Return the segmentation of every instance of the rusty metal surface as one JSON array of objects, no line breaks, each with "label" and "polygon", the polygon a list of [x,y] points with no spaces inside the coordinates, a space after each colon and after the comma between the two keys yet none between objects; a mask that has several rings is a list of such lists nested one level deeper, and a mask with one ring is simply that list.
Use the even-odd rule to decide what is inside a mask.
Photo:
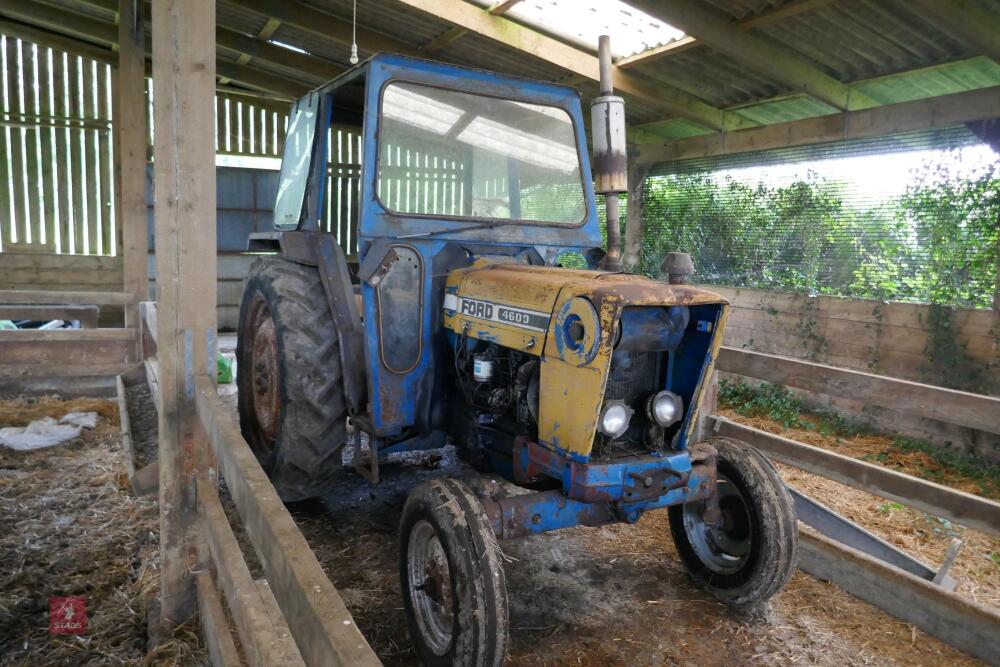
[{"label": "rusty metal surface", "polygon": [[[367,370],[362,339],[363,330],[357,302],[351,282],[346,258],[341,248],[330,234],[314,234],[312,239],[314,254],[333,319],[338,331],[340,360],[342,369],[344,390],[349,410],[352,415],[365,411],[367,399]],[[297,237],[303,233],[291,233],[290,236]]]},{"label": "rusty metal surface", "polygon": [[253,304],[248,327],[253,336],[251,346],[252,362],[250,370],[252,391],[251,396],[255,418],[268,447],[272,449],[276,437],[281,406],[280,397],[280,376],[276,330],[274,322],[263,298],[259,295]]},{"label": "rusty metal surface", "polygon": [[596,526],[614,522],[635,522],[648,510],[706,499],[711,507],[714,488],[715,456],[703,456],[687,469],[688,453],[677,454],[673,460],[649,455],[606,465],[582,464],[568,460],[524,438],[518,440],[515,449],[515,477],[519,480],[534,480],[544,475],[561,477],[563,488],[516,495],[500,495],[486,486],[477,491],[493,529],[500,539],[509,539],[578,525]]},{"label": "rusty metal surface", "polygon": [[[727,304],[719,294],[686,285],[673,285],[636,275],[529,265],[480,259],[471,266],[450,272],[446,288],[449,294],[553,314],[545,334],[535,334],[513,324],[488,321],[447,308],[443,315],[444,326],[456,332],[542,356],[541,377],[543,391],[540,400],[539,439],[560,449],[584,457],[590,455],[609,371],[616,327],[624,308],[631,306],[690,306],[702,304]],[[567,327],[583,327],[580,341],[566,339]],[[718,343],[713,345],[712,360],[717,352]]]}]

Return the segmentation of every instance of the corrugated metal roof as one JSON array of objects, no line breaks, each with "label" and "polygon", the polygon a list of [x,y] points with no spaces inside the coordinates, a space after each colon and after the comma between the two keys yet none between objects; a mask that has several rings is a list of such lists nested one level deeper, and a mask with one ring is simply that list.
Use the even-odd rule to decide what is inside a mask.
[{"label": "corrugated metal roof", "polygon": [[[791,0],[704,0],[736,21],[751,19],[763,22],[749,31],[785,49],[878,102],[887,104],[1000,84],[1000,65],[973,52],[971,47],[923,17],[911,0],[835,0],[807,3],[805,11],[789,12]],[[755,123],[776,123],[835,112],[831,107],[805,96],[738,60],[705,45],[697,45],[630,68],[635,77],[648,81],[652,91],[671,86]],[[550,81],[577,83],[586,99],[597,93],[597,85],[535,56],[480,35],[467,34],[426,57]],[[452,24],[394,0],[365,0],[357,3],[358,27],[393,40],[412,52],[453,29]],[[272,38],[346,67],[350,43],[300,26],[282,24]],[[706,132],[705,128],[686,120],[664,118],[664,112],[631,96],[626,106],[628,121],[634,125],[657,123],[642,129],[648,134],[672,139]],[[239,0],[216,0],[218,24],[254,37],[264,26],[268,17],[243,6]],[[87,0],[43,0],[68,11],[111,23],[114,13]],[[344,22],[350,23],[355,0],[299,0]],[[297,71],[260,61],[250,63],[265,72],[315,86],[316,79]],[[361,58],[372,56],[374,48],[363,37],[358,44]],[[988,9],[1000,19],[1000,1],[993,0]],[[783,16],[768,23],[766,16],[779,9]],[[235,59],[235,52],[223,51],[225,60]]]}]

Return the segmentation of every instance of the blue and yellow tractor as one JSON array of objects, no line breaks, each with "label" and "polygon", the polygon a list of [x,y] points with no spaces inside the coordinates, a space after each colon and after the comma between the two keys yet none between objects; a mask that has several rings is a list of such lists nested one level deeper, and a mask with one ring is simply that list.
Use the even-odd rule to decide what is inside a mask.
[{"label": "blue and yellow tractor", "polygon": [[[606,86],[592,107],[596,174],[592,173],[579,94],[572,88],[383,53],[294,103],[288,127],[275,210],[275,232],[251,235],[250,250],[260,252],[248,276],[241,304],[237,358],[241,428],[284,501],[323,495],[349,447],[358,471],[377,483],[380,460],[395,452],[452,445],[473,466],[522,488],[441,477],[413,489],[400,518],[400,576],[413,645],[425,664],[500,665],[506,652],[508,617],[505,579],[498,541],[574,526],[636,521],[647,511],[667,507],[673,540],[693,580],[733,606],[760,604],[781,589],[794,568],[797,530],[791,500],[773,466],[748,444],[722,438],[699,439],[699,411],[722,339],[728,306],[719,295],[676,281],[658,281],[619,270],[617,195],[625,186],[623,103]],[[355,128],[357,172],[344,178],[329,128]],[[333,208],[351,227],[339,236],[356,239],[356,261],[351,261],[326,222]],[[608,251],[604,246],[594,191],[608,195]]]}]

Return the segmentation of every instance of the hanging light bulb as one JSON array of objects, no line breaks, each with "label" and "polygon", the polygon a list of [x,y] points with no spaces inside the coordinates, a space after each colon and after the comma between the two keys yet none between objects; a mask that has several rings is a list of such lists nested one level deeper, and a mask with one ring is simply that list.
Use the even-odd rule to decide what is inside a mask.
[{"label": "hanging light bulb", "polygon": [[356,29],[357,7],[357,0],[354,0],[353,7],[352,36],[352,40],[351,51],[349,61],[351,65],[356,65],[359,61],[356,39]]}]

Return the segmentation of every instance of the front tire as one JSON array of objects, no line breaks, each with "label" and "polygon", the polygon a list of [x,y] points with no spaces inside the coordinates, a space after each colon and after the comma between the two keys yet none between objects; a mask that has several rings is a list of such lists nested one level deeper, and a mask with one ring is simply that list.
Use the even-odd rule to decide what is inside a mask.
[{"label": "front tire", "polygon": [[797,563],[797,522],[791,497],[773,466],[758,450],[746,443],[731,438],[712,438],[705,442],[717,450],[717,479],[721,520],[718,526],[704,521],[705,501],[669,507],[670,529],[678,552],[692,579],[719,599],[735,607],[750,607],[763,603],[780,591],[792,575]]},{"label": "front tire", "polygon": [[284,502],[298,501],[322,495],[330,490],[333,477],[341,466],[340,451],[346,440],[347,411],[343,390],[338,333],[327,303],[318,270],[280,257],[258,258],[251,266],[244,289],[240,310],[237,349],[238,408],[242,432]]},{"label": "front tire", "polygon": [[400,526],[400,573],[403,596],[413,645],[422,662],[432,667],[457,665],[481,667],[497,667],[504,662],[508,637],[508,613],[506,583],[496,538],[481,503],[467,487],[457,480],[442,478],[422,483],[410,494],[405,505]]}]

